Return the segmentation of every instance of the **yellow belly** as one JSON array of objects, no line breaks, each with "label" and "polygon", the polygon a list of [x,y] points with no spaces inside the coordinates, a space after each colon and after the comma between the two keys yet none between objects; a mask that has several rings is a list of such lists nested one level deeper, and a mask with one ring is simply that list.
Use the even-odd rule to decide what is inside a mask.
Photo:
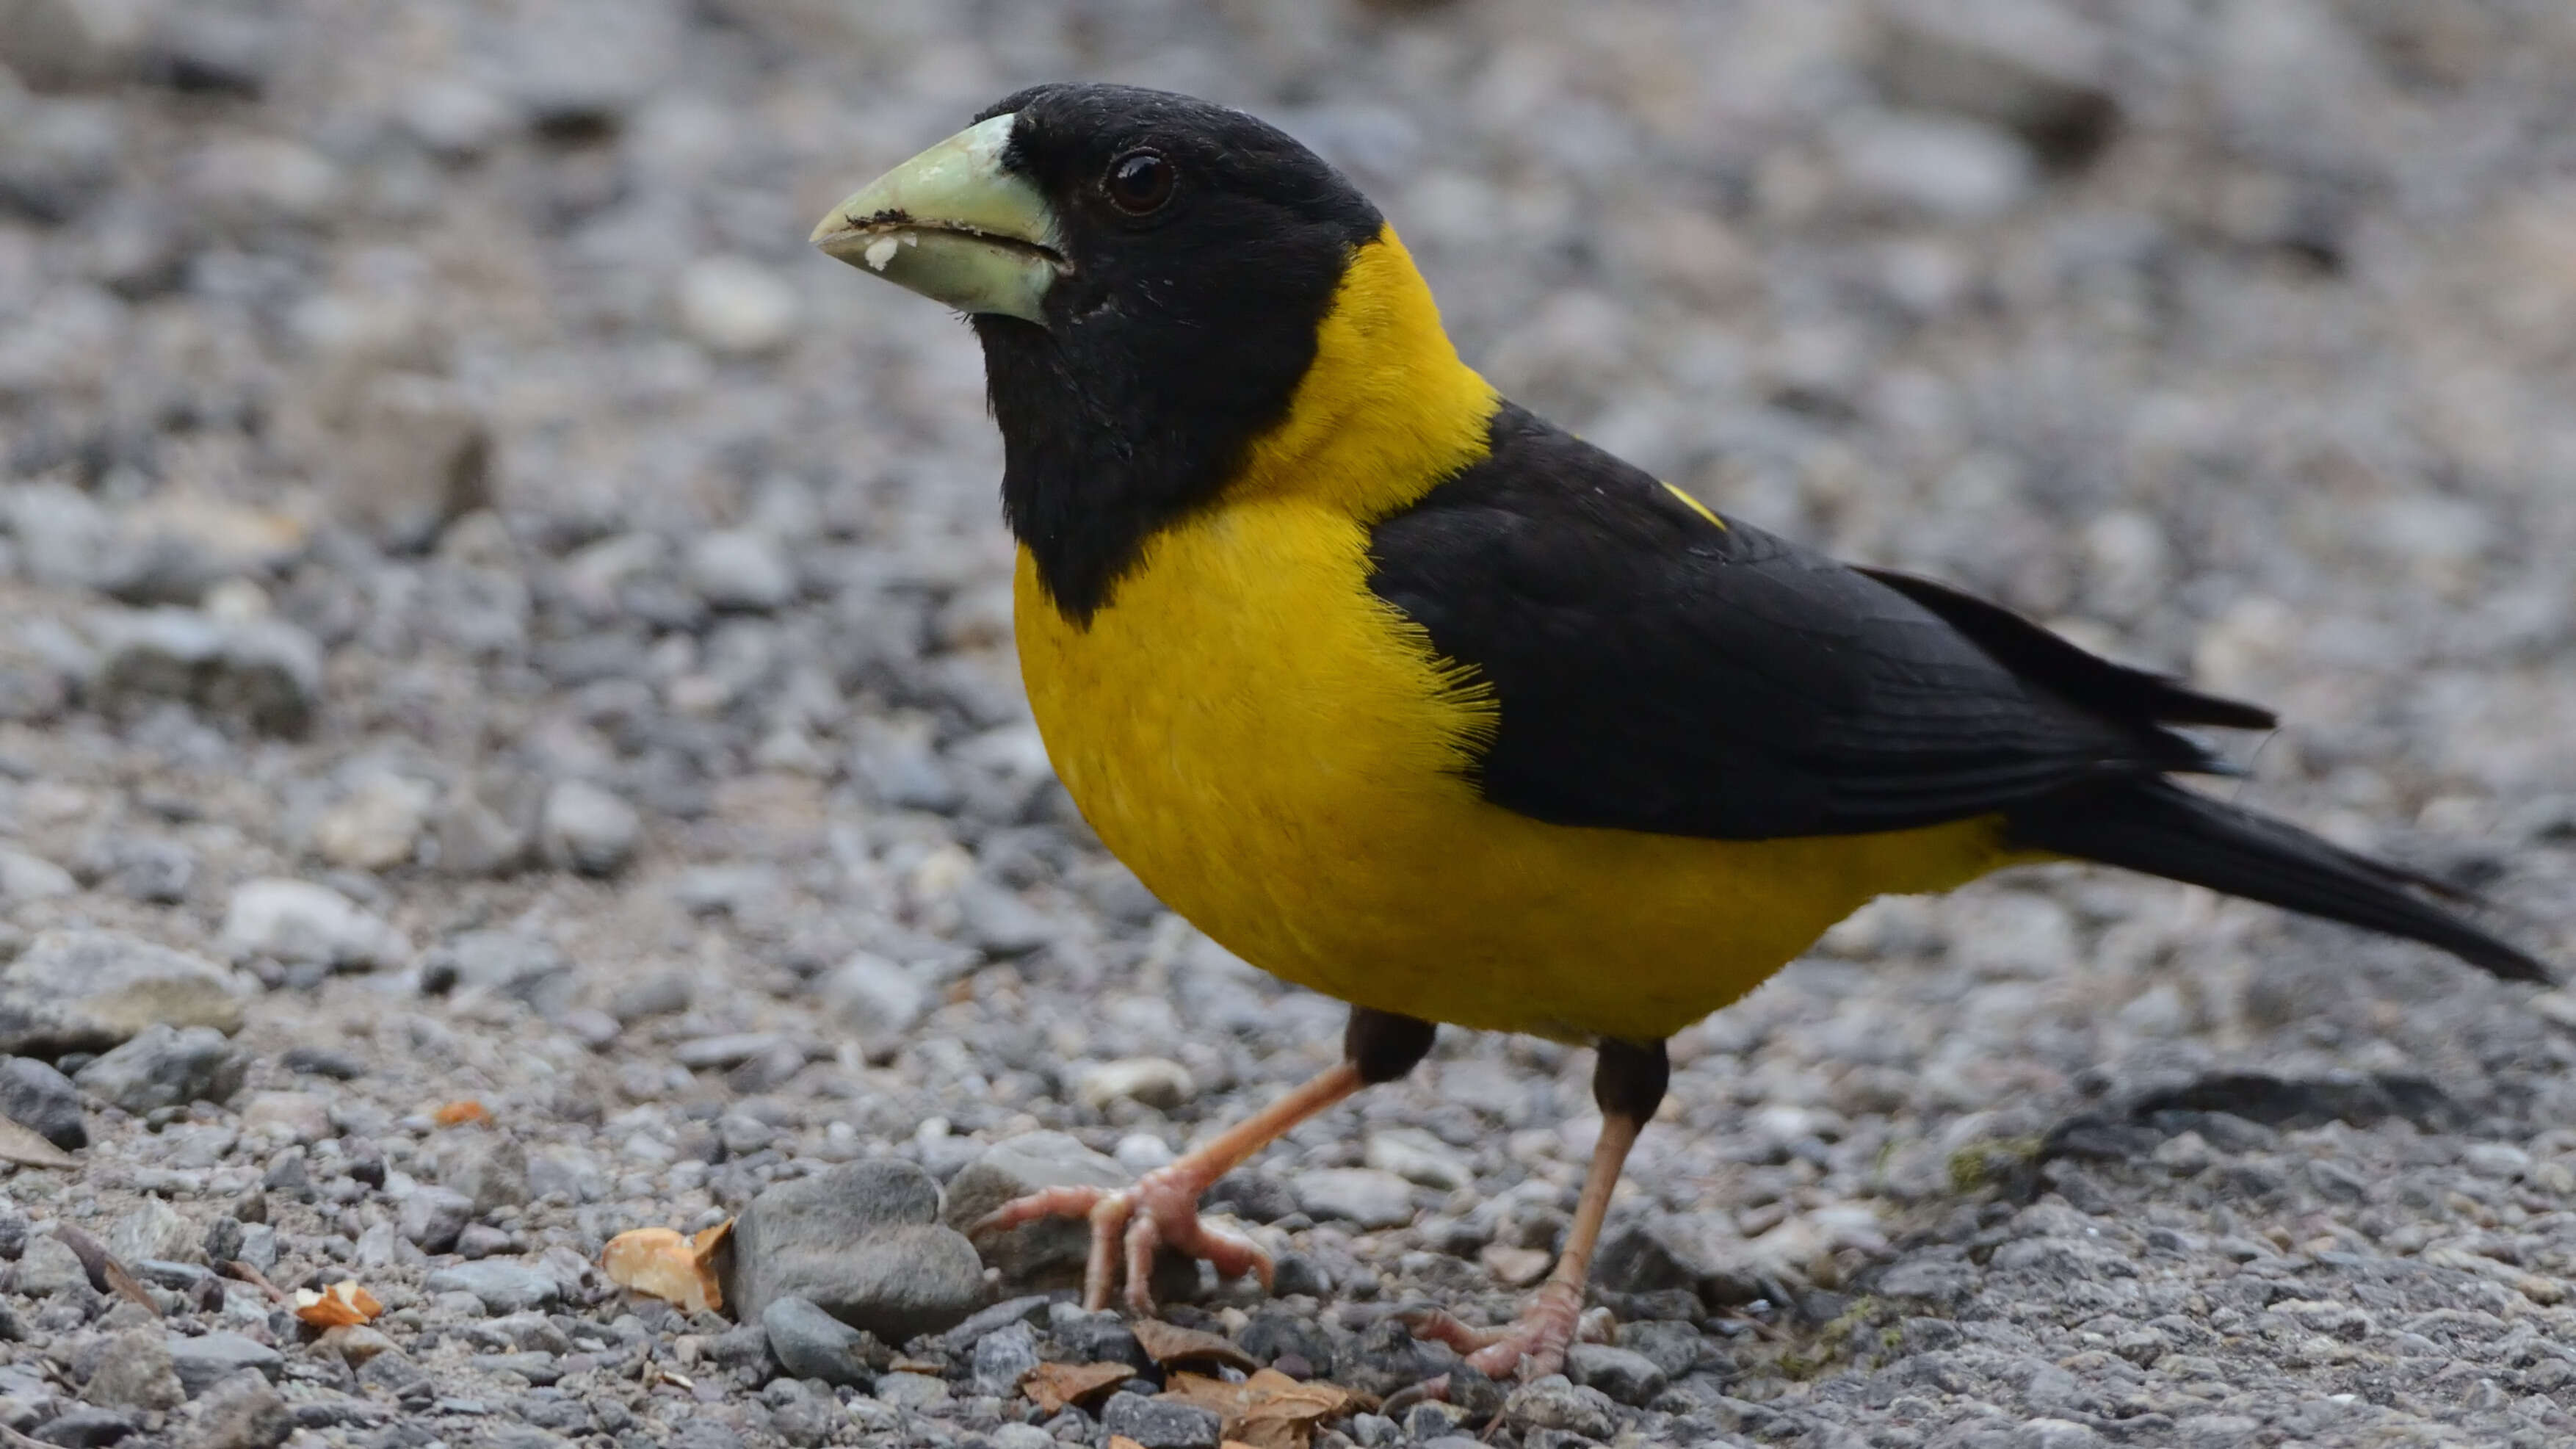
[{"label": "yellow belly", "polygon": [[1431,654],[1423,635],[1366,590],[1365,534],[1348,516],[1291,496],[1238,501],[1165,532],[1086,629],[1072,627],[1049,603],[1024,552],[1016,578],[1018,642],[1033,710],[1061,779],[1101,838],[1164,902],[1241,957],[1283,978],[1360,1005],[1458,1025],[1571,1038],[1659,1039],[1739,997],[1810,945],[1830,925],[1878,894],[1946,889],[2009,861],[1990,819],[1877,835],[1729,842],[1544,824],[1485,803],[1456,771],[1466,742],[1491,719]]}]

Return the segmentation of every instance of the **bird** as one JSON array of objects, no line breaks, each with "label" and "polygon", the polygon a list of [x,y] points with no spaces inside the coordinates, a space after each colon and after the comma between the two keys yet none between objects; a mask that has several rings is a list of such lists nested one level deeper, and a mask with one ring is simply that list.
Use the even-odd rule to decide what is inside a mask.
[{"label": "bird", "polygon": [[2177,782],[2231,770],[2190,728],[2272,729],[2273,713],[2097,656],[2007,609],[1923,577],[1843,564],[1729,515],[1507,400],[1460,357],[1401,238],[1351,180],[1284,132],[1238,109],[1140,87],[1056,82],[1019,91],[830,209],[810,238],[823,253],[964,313],[979,344],[1002,450],[1001,513],[1016,542],[1013,621],[1026,694],[1058,778],[1101,841],[1168,907],[1254,966],[1350,1004],[1340,1062],[1128,1188],[1049,1188],[996,1209],[979,1232],[1060,1216],[1090,1223],[1085,1303],[1151,1311],[1147,1268],[1164,1248],[1270,1283],[1264,1251],[1197,1212],[1204,1191],[1293,1126],[1420,1063],[1442,1024],[1591,1046],[1601,1131],[1558,1259],[1512,1323],[1477,1328],[1435,1312],[1414,1325],[1496,1378],[1556,1371],[1576,1330],[1603,1221],[1631,1146],[1668,1091],[1667,1038],[1741,997],[1879,895],[1946,891],[2005,866],[2072,859],[2127,868],[2432,945],[2508,981],[2549,981],[2545,963],[2476,924],[2444,884]]}]

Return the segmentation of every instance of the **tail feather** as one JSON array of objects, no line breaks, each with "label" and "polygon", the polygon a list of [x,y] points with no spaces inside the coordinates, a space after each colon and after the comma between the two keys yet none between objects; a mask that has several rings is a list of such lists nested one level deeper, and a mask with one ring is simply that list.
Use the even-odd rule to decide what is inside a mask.
[{"label": "tail feather", "polygon": [[2436,946],[2503,979],[2548,982],[2553,974],[2544,963],[2415,892],[2460,898],[2465,894],[2413,872],[2345,850],[2302,829],[2156,780],[2061,796],[2018,809],[2008,816],[2008,835],[2014,844],[2132,869]]}]

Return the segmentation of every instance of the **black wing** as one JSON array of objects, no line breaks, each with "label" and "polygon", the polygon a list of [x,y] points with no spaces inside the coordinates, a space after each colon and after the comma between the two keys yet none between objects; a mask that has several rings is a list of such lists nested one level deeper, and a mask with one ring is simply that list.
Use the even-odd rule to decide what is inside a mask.
[{"label": "black wing", "polygon": [[2167,722],[2269,727],[2271,715],[2096,658],[2004,610],[1919,579],[1854,570],[1739,522],[1720,523],[1647,474],[1509,405],[1492,424],[1492,454],[1373,530],[1373,589],[1425,629],[1438,652],[1473,669],[1498,700],[1499,728],[1474,770],[1494,803],[1549,821],[1728,839],[1885,831],[1997,812],[2082,786],[2221,766],[2201,746],[2165,728]]}]

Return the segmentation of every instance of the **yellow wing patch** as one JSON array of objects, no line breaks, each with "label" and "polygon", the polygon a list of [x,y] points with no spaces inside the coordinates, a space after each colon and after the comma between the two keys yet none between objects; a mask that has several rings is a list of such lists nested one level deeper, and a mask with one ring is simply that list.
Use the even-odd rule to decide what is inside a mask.
[{"label": "yellow wing patch", "polygon": [[1660,482],[1663,487],[1686,506],[1713,525],[1722,530],[1727,528],[1726,522],[1700,501],[1677,486],[1668,482]]}]

